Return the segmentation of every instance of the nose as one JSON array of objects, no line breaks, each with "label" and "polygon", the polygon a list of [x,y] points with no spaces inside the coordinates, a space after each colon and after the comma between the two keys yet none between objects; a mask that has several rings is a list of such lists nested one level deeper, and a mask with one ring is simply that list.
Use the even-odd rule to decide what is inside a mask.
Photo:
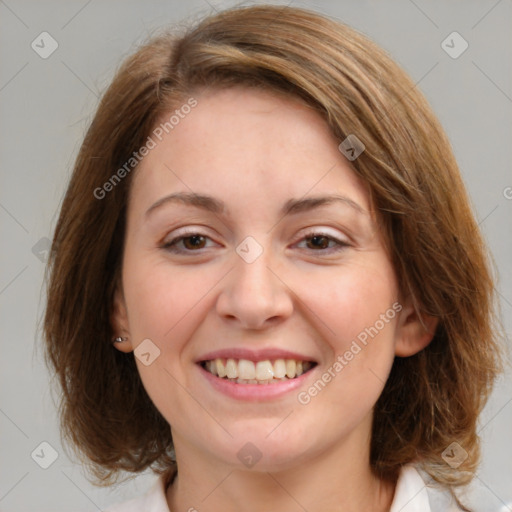
[{"label": "nose", "polygon": [[235,267],[228,274],[223,282],[223,287],[216,304],[217,312],[225,321],[235,324],[242,328],[260,330],[282,322],[292,314],[293,308],[292,292],[283,279],[279,274],[278,266],[269,251],[265,250],[257,259],[249,263],[235,252],[233,258]]}]

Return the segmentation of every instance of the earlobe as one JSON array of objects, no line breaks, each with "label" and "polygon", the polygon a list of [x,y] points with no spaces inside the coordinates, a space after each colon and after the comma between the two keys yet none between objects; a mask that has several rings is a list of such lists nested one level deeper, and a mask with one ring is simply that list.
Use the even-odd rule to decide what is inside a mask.
[{"label": "earlobe", "polygon": [[411,303],[402,311],[397,331],[395,346],[395,355],[399,357],[409,357],[423,350],[432,340],[439,322],[439,318],[424,314],[420,314]]},{"label": "earlobe", "polygon": [[115,348],[126,353],[133,351],[133,347],[130,334],[128,320],[127,310],[123,293],[118,286],[114,294],[114,298],[110,315],[110,319],[114,335],[112,342]]}]

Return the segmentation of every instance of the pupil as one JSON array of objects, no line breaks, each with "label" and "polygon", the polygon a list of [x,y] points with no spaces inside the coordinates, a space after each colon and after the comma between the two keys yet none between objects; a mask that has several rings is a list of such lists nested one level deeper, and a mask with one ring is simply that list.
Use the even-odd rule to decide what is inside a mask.
[{"label": "pupil", "polygon": [[[310,238],[310,241],[312,241],[314,246],[317,247],[326,248],[328,244],[328,242],[327,237],[320,235],[319,236],[315,236]],[[323,240],[325,242],[323,243],[318,244],[319,240]]]},{"label": "pupil", "polygon": [[204,238],[203,236],[199,235],[193,235],[195,236],[190,236],[185,239],[184,241],[186,246],[189,246],[193,248],[198,248],[201,244]]}]

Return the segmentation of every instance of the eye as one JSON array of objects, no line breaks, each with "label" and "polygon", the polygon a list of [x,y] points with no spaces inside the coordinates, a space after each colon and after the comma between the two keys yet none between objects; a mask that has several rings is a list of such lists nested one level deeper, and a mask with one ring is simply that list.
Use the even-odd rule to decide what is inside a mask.
[{"label": "eye", "polygon": [[171,252],[178,253],[197,252],[198,250],[206,248],[206,241],[211,239],[209,237],[200,233],[192,232],[184,233],[165,243],[160,247]]},{"label": "eye", "polygon": [[[198,232],[185,232],[162,244],[161,248],[176,254],[183,254],[195,252],[200,252],[200,250],[209,248],[206,242],[211,241],[210,237]],[[298,246],[302,243],[306,244],[306,249],[314,252],[327,253],[338,252],[350,246],[349,243],[324,232],[313,231],[308,233],[299,241]]]},{"label": "eye", "polygon": [[305,242],[307,246],[306,248],[316,252],[320,252],[327,253],[340,251],[351,245],[348,242],[341,240],[326,233],[313,231],[307,234],[300,240]]}]

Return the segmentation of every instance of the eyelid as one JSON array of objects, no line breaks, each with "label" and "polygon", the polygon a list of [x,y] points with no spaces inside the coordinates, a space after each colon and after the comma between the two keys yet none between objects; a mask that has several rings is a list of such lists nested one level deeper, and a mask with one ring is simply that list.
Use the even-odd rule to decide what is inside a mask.
[{"label": "eyelid", "polygon": [[219,236],[214,234],[217,232],[215,230],[204,225],[198,224],[192,224],[184,226],[175,228],[168,232],[163,239],[163,241],[173,239],[180,236],[191,235],[199,235],[211,237],[214,236]]},{"label": "eyelid", "polygon": [[[350,237],[333,228],[318,226],[310,226],[301,230],[297,237],[299,239],[311,234],[318,235],[322,235],[334,238],[340,240],[338,241],[346,241],[348,244],[350,241]],[[346,239],[347,240],[342,240],[342,238]]]},{"label": "eyelid", "polygon": [[303,248],[304,251],[311,253],[320,257],[328,257],[332,255],[337,254],[353,246],[353,244],[349,237],[331,233],[328,229],[319,227],[320,228],[313,227],[303,229],[292,245],[296,245],[303,242],[316,237],[326,237],[330,242],[334,242],[335,246],[322,249],[313,249]]},{"label": "eyelid", "polygon": [[160,246],[164,246],[172,243],[178,240],[178,239],[196,235],[205,237],[213,241],[213,237],[204,226],[186,226],[188,227],[178,228],[167,234],[161,241]]}]

